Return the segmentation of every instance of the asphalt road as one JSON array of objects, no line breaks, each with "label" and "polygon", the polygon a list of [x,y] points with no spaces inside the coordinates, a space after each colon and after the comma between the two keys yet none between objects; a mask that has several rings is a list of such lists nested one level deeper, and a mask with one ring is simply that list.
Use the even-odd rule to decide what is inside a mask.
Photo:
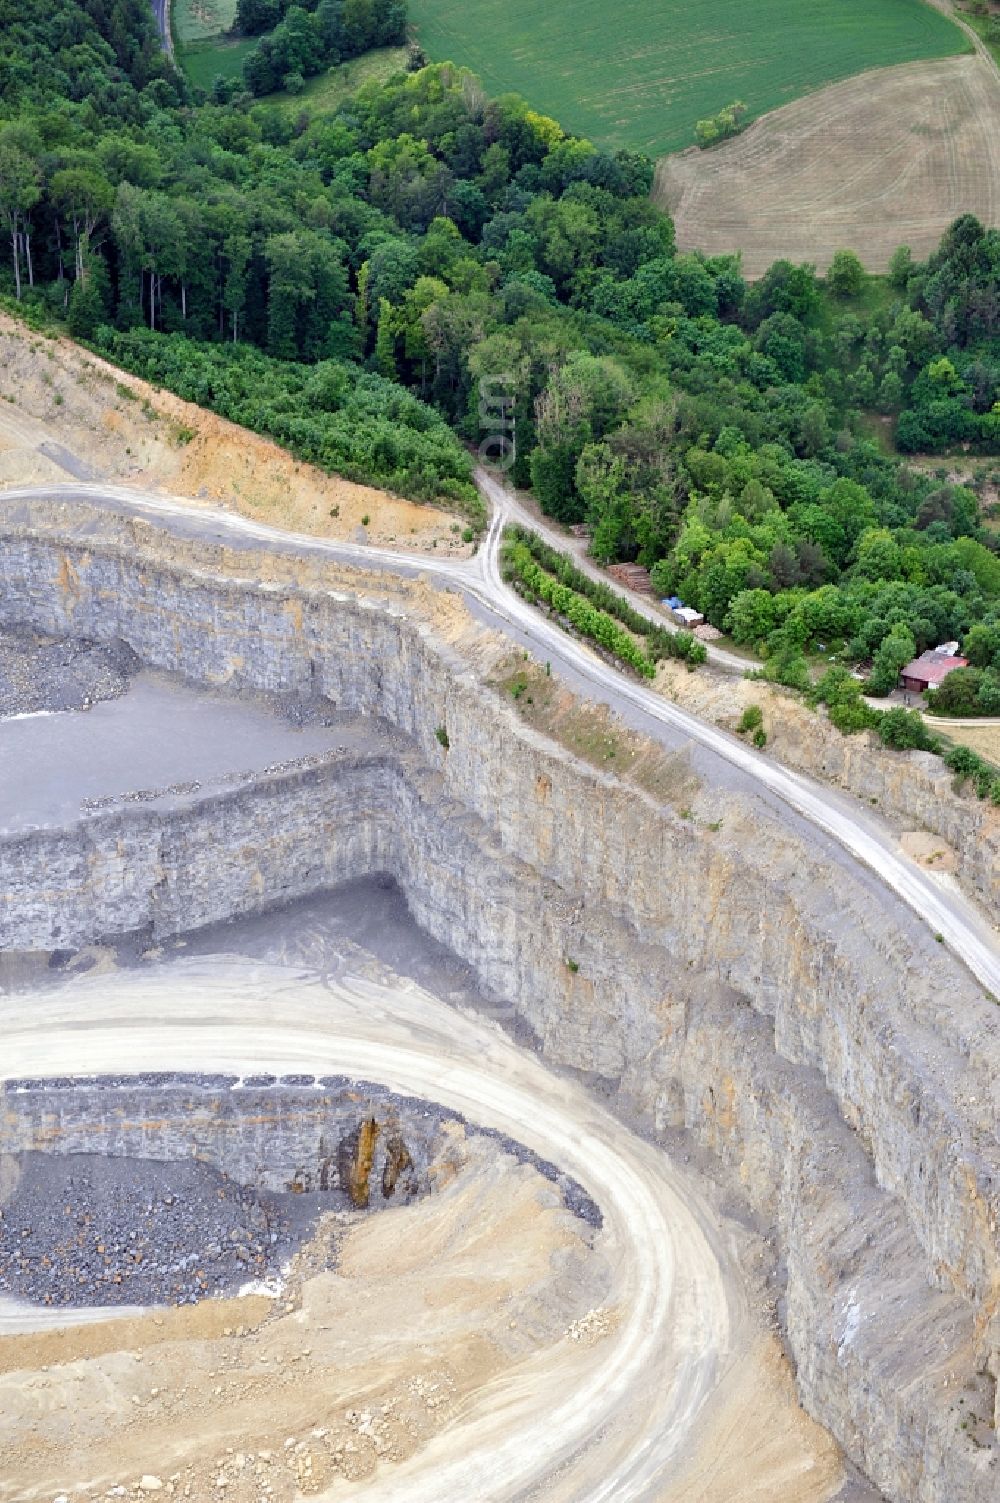
[{"label": "asphalt road", "polygon": [[173,42],[170,24],[170,10],[171,0],[150,0],[152,8],[164,51],[173,56]]},{"label": "asphalt road", "polygon": [[50,497],[61,500],[84,499],[117,511],[170,519],[172,527],[203,539],[247,538],[266,548],[323,554],[357,567],[377,566],[408,577],[428,575],[461,592],[482,619],[507,629],[542,661],[548,661],[576,687],[625,716],[632,726],[674,747],[685,741],[709,752],[753,784],[779,811],[783,808],[834,843],[832,849],[853,859],[900,899],[961,960],[987,990],[1000,997],[1000,952],[993,928],[967,897],[935,879],[902,851],[893,832],[858,803],[824,785],[785,768],[743,742],[674,705],[606,663],[527,604],[501,578],[499,556],[503,527],[516,516],[511,497],[497,480],[479,470],[476,480],[492,508],[492,520],[482,547],[472,560],[434,560],[367,545],[355,545],[286,533],[239,516],[182,499],[157,496],[123,486],[71,483],[6,491],[0,497],[3,510],[16,509],[19,500]]}]

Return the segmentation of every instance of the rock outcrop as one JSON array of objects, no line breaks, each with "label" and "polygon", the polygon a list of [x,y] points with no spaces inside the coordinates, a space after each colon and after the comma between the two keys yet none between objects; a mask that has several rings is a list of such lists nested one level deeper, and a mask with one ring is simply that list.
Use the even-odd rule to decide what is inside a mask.
[{"label": "rock outcrop", "polygon": [[[939,756],[924,752],[901,752],[887,748],[873,731],[844,735],[830,723],[824,708],[810,710],[799,695],[775,685],[720,676],[691,675],[669,660],[659,666],[659,681],[666,694],[682,707],[721,726],[735,728],[742,711],[752,703],[762,708],[768,753],[783,764],[847,791],[901,830],[923,830],[940,838],[957,857],[956,879],[995,921],[1000,921],[1000,810],[988,799],[977,798],[971,779],[960,784]],[[932,727],[947,736],[949,724],[944,719]]]},{"label": "rock outcrop", "polygon": [[902,755],[888,751],[873,732],[845,737],[826,720],[825,712],[809,717],[809,725],[801,711],[774,721],[773,748],[784,763],[841,786],[910,828],[924,829],[940,837],[957,854],[961,882],[987,909],[994,920],[1000,920],[1000,811],[988,800],[978,800],[972,791],[956,791],[955,778],[940,757],[924,751]]},{"label": "rock outcrop", "polygon": [[386,729],[381,753],[329,759],[206,799],[98,812],[68,829],[37,831],[0,844],[3,946],[45,949],[138,929],[156,937],[321,889],[348,876],[387,871],[401,884],[418,923],[474,966],[485,985],[517,1008],[550,1059],[585,1072],[652,1134],[680,1127],[715,1153],[728,1181],[776,1232],[785,1277],[784,1322],[803,1400],[875,1482],[897,1503],[986,1503],[1000,1483],[995,1404],[1000,1341],[1000,1160],[996,1134],[1000,1009],[865,870],[770,803],[705,785],[679,808],[588,766],[528,728],[482,677],[495,648],[420,620],[418,588],[359,576],[354,586],[319,561],[214,546],[94,509],[49,505],[7,515],[0,528],[1,620],[66,636],[125,641],[145,663],[238,691],[323,696],[343,712],[377,718]]},{"label": "rock outcrop", "polygon": [[[371,1179],[377,1142],[381,1132],[381,1126],[374,1117],[366,1117],[352,1132],[341,1140],[338,1150],[339,1182],[348,1194],[355,1209],[368,1209],[371,1196]],[[388,1159],[382,1177],[389,1171]]]}]

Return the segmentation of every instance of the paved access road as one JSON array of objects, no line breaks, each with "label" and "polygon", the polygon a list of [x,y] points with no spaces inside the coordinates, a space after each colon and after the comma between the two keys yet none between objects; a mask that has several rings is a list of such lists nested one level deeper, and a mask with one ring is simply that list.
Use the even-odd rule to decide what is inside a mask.
[{"label": "paved access road", "polygon": [[0,517],[26,499],[83,500],[121,512],[163,519],[174,530],[205,541],[248,538],[264,549],[326,555],[355,567],[376,567],[410,577],[426,574],[461,592],[481,619],[507,630],[578,689],[622,714],[632,726],[674,747],[687,741],[711,754],[739,775],[739,784],[754,788],[780,816],[783,811],[825,837],[833,859],[848,858],[858,863],[908,906],[921,922],[942,939],[988,991],[1000,997],[1000,952],[992,926],[965,895],[943,884],[903,853],[893,832],[858,803],[824,785],[785,768],[732,735],[698,719],[612,667],[528,605],[502,580],[499,558],[503,527],[511,520],[524,520],[501,483],[480,470],[476,480],[492,508],[492,519],[483,545],[473,560],[436,560],[366,545],[347,544],[287,533],[221,510],[117,485],[70,483],[13,490],[0,494]]},{"label": "paved access road", "polygon": [[162,48],[172,58],[174,50],[170,21],[171,0],[150,0],[154,16],[160,36]]}]

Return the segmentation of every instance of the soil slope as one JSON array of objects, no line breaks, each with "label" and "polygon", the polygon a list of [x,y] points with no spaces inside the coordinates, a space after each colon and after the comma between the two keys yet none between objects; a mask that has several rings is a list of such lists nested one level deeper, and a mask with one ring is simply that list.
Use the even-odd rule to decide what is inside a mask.
[{"label": "soil slope", "polygon": [[38,335],[0,312],[0,488],[73,479],[125,481],[157,491],[220,503],[245,516],[299,533],[464,556],[472,550],[460,541],[466,522],[451,512],[419,504],[326,473],[299,461],[277,445],[116,368],[66,339]]}]

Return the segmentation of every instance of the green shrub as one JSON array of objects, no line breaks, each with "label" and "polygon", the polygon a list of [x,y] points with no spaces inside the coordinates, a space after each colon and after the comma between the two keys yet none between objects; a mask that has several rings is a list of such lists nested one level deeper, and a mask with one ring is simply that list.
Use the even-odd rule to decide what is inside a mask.
[{"label": "green shrub", "polygon": [[886,696],[897,686],[900,670],[917,654],[913,636],[905,626],[894,626],[884,639],[874,655],[872,671],[868,681],[868,692],[875,696]]},{"label": "green shrub", "polygon": [[863,265],[855,252],[848,249],[842,249],[835,252],[826,279],[827,285],[832,292],[839,297],[856,296],[861,290],[864,284],[865,273]]},{"label": "green shrub", "polygon": [[446,727],[442,724],[436,728],[435,733],[436,738],[445,751],[449,750],[450,746],[450,739]]},{"label": "green shrub", "polygon": [[978,698],[984,675],[980,669],[970,667],[953,670],[937,688],[930,692],[927,699],[928,707],[932,712],[958,716],[974,716],[979,713]]},{"label": "green shrub", "polygon": [[928,708],[934,713],[959,717],[991,717],[1000,715],[1000,673],[993,667],[980,668],[969,667],[952,671],[937,689],[928,694]]},{"label": "green shrub", "polygon": [[274,358],[248,346],[200,343],[179,334],[165,335],[144,330],[119,332],[103,325],[94,336],[98,348],[116,363],[147,380],[282,445],[299,458],[330,473],[385,489],[419,502],[444,501],[465,512],[475,529],[485,525],[485,506],[471,481],[472,460],[436,411],[396,383],[342,360],[326,360],[312,365]]},{"label": "green shrub", "polygon": [[945,764],[955,773],[959,782],[971,781],[979,798],[984,799],[988,797],[995,803],[1000,802],[1000,775],[997,768],[969,748],[962,746],[953,746],[944,755]]},{"label": "green shrub", "polygon": [[741,132],[747,112],[747,104],[737,99],[719,111],[716,115],[700,119],[695,124],[695,135],[698,145],[703,149]]},{"label": "green shrub", "polygon": [[837,701],[828,706],[828,717],[833,725],[843,734],[854,734],[875,728],[879,724],[880,712],[865,704],[859,694],[856,701],[847,700]]},{"label": "green shrub", "polygon": [[944,758],[946,765],[961,778],[966,778],[974,776],[980,768],[981,760],[971,749],[963,746],[956,746],[947,752]]},{"label": "green shrub", "polygon": [[914,749],[934,751],[938,748],[938,741],[929,733],[921,715],[917,712],[897,707],[880,714],[876,727],[877,733],[884,744],[895,749],[909,750]]},{"label": "green shrub", "polygon": [[761,707],[756,704],[751,704],[746,707],[736,728],[738,734],[743,735],[756,730],[762,726],[763,714]]},{"label": "green shrub", "polygon": [[637,610],[616,590],[604,582],[593,579],[578,567],[571,558],[553,548],[531,530],[512,525],[505,531],[505,544],[524,546],[540,568],[617,620],[632,633],[646,638],[648,658],[654,663],[665,658],[672,658],[686,662],[689,667],[700,666],[707,661],[708,653],[705,644],[689,632],[681,631],[672,632]]},{"label": "green shrub", "polygon": [[827,706],[828,716],[832,724],[844,734],[853,734],[878,727],[883,712],[874,709],[865,703],[861,684],[844,667],[834,666],[811,688],[808,698],[813,705],[822,703]]},{"label": "green shrub", "polygon": [[774,631],[769,639],[767,655],[763,670],[764,676],[767,680],[808,693],[812,686],[808,663],[802,650],[801,641],[787,626]]}]

